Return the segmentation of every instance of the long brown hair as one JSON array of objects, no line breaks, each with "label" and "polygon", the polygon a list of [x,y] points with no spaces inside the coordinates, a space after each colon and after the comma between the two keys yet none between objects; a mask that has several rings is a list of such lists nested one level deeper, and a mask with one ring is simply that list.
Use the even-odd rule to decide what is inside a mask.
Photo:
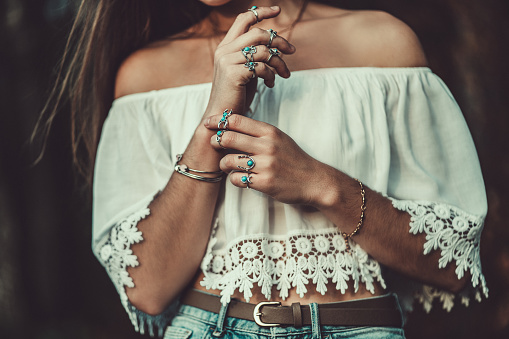
[{"label": "long brown hair", "polygon": [[73,161],[77,169],[86,179],[87,185],[92,183],[94,161],[101,130],[113,100],[116,73],[123,60],[136,50],[153,41],[165,38],[182,31],[203,19],[209,12],[208,7],[196,0],[177,1],[173,0],[82,0],[77,7],[75,20],[70,32],[61,62],[58,67],[56,80],[45,106],[42,111],[31,138],[33,143],[39,136],[42,140],[37,163],[43,156],[47,137],[55,116],[65,104],[69,104]]}]

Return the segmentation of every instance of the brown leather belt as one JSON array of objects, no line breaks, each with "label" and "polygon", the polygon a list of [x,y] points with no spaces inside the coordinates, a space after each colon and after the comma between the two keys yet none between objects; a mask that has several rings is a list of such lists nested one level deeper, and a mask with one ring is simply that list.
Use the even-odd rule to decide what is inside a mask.
[{"label": "brown leather belt", "polygon": [[[398,302],[393,295],[374,298],[322,304],[318,305],[321,325],[342,326],[379,326],[402,327],[402,319]],[[311,314],[309,306],[294,302],[291,306],[281,306],[279,302],[262,302],[258,304],[247,303],[232,299],[228,307],[227,316],[252,321],[263,327],[280,326],[290,326],[299,327],[311,325]],[[181,303],[215,313],[219,313],[221,308],[220,297],[190,288],[181,298]]]}]

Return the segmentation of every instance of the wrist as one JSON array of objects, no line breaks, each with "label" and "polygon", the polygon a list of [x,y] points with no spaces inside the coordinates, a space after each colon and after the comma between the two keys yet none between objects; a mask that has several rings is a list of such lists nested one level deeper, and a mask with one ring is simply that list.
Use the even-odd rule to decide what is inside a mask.
[{"label": "wrist", "polygon": [[311,198],[311,205],[316,208],[322,211],[322,212],[334,209],[341,205],[342,194],[341,193],[341,185],[343,173],[327,165],[320,163],[320,169],[316,168],[312,171],[315,173],[315,180],[310,182],[312,191]]},{"label": "wrist", "polygon": [[361,189],[358,181],[350,177],[344,173],[334,168],[328,166],[328,170],[324,171],[319,187],[314,206],[327,216],[339,227],[342,232],[349,233],[354,231],[359,220],[361,203],[362,205]]}]

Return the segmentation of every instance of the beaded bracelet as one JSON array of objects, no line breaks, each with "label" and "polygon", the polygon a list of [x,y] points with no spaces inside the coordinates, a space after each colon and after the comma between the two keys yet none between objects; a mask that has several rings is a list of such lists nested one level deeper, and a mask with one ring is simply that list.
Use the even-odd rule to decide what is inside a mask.
[{"label": "beaded bracelet", "polygon": [[346,251],[350,253],[350,250],[349,239],[358,233],[363,224],[364,218],[364,213],[366,209],[365,198],[365,190],[363,185],[361,181],[357,179],[355,179],[359,184],[360,185],[362,201],[361,208],[361,214],[359,222],[358,222],[356,227],[351,233],[341,232],[341,234],[343,237],[345,241],[346,247]]},{"label": "beaded bracelet", "polygon": [[[192,169],[190,169],[187,165],[183,164],[179,164],[184,154],[177,154],[177,161],[174,170],[178,173],[193,179],[211,183],[220,182],[223,178],[223,171],[203,171]],[[205,174],[220,174],[219,176],[210,178],[211,177],[206,177],[194,174],[189,172]]]}]

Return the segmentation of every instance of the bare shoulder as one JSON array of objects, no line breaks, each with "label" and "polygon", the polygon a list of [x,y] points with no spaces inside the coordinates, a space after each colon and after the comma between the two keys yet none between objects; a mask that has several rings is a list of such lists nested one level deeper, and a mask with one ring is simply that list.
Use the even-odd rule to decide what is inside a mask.
[{"label": "bare shoulder", "polygon": [[189,79],[189,72],[185,72],[191,63],[196,61],[189,55],[193,55],[193,50],[196,50],[195,42],[190,38],[185,40],[166,40],[153,43],[133,53],[123,61],[117,73],[115,84],[115,98],[117,98],[131,94],[163,89],[172,87],[176,87],[188,84],[187,81],[192,81],[195,79]]},{"label": "bare shoulder", "polygon": [[151,73],[152,69],[151,69],[149,60],[150,60],[153,54],[145,50],[138,50],[129,56],[121,65],[117,73],[115,83],[115,99],[126,95],[146,91],[145,88],[148,87],[148,79],[147,75]]},{"label": "bare shoulder", "polygon": [[427,65],[426,58],[418,37],[412,29],[406,24],[388,13],[380,11],[352,11],[343,17],[336,19],[337,30],[338,34],[345,31],[351,36],[348,42],[350,49],[366,66],[389,67],[421,67]]},{"label": "bare shoulder", "polygon": [[385,12],[379,11],[367,11],[347,10],[311,2],[300,24],[296,27],[292,41],[297,47],[297,53],[286,59],[291,62],[292,69],[308,69],[330,67],[421,67],[427,65],[426,58],[418,38],[411,28],[400,20]]}]

